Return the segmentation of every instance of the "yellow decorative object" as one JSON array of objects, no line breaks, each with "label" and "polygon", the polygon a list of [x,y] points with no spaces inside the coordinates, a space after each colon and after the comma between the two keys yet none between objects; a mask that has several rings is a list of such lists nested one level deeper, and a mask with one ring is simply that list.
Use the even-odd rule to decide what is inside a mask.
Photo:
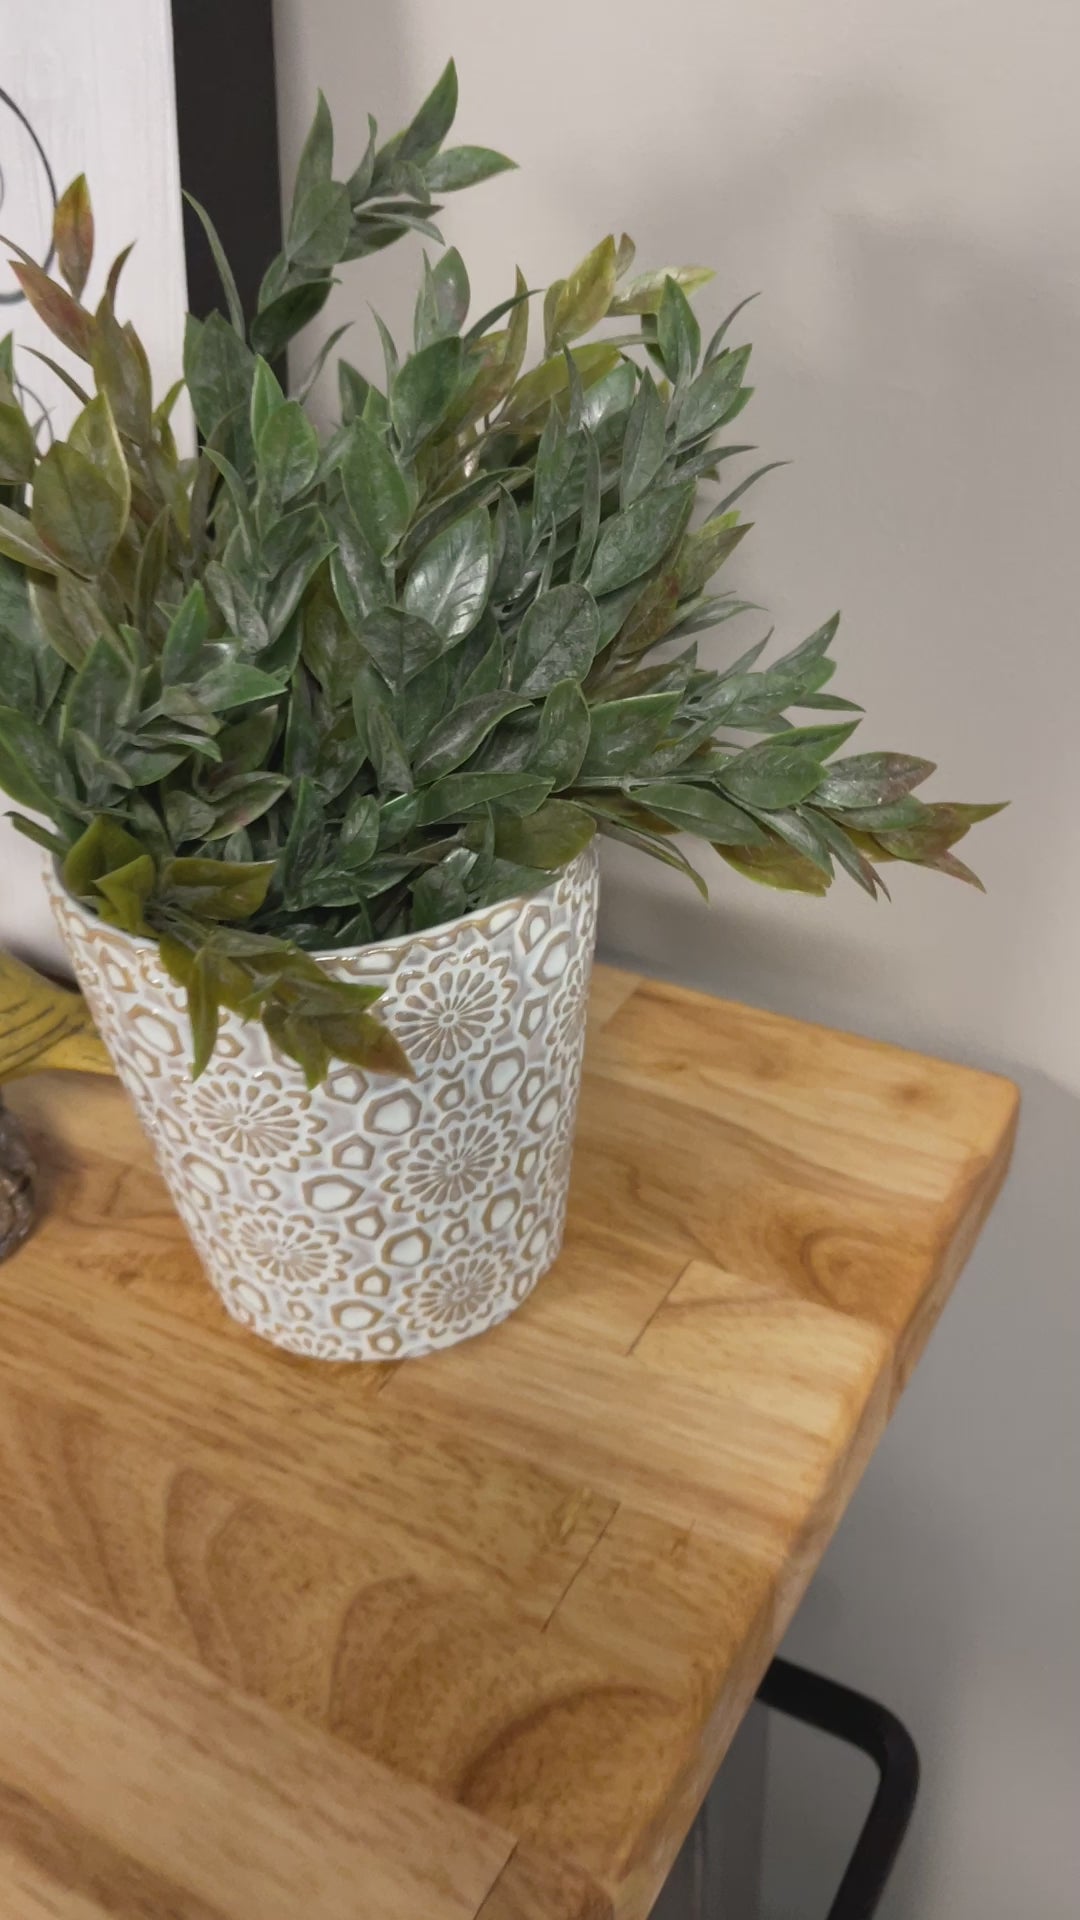
[{"label": "yellow decorative object", "polygon": [[94,1028],[89,1010],[80,993],[53,983],[8,953],[0,951],[0,1083],[43,1068],[60,1068],[104,1074],[113,1072],[109,1057]]}]

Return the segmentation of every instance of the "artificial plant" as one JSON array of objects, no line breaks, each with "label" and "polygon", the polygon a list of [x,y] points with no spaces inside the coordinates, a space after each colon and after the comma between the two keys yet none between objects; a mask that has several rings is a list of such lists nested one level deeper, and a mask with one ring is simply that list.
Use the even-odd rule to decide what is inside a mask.
[{"label": "artificial plant", "polygon": [[[410,347],[380,327],[385,373],[380,383],[339,361],[340,423],[320,435],[303,404],[337,333],[291,398],[276,371],[292,338],[325,304],[337,267],[415,230],[438,242],[435,199],[511,165],[485,148],[443,148],[457,105],[452,62],[409,126],[380,147],[374,123],[360,164],[336,178],[331,120],[322,97],[299,166],[283,252],[267,269],[254,315],[244,315],[219,241],[203,212],[224,288],[225,311],[187,324],[183,378],[155,405],[144,347],[116,310],[122,253],[92,311],[82,300],[93,258],[93,217],[82,177],[59,200],[54,233],[61,284],[19,250],[13,265],[30,303],[81,368],[53,365],[82,408],[67,437],[42,450],[21,406],[9,342],[0,359],[0,635],[0,781],[16,803],[15,825],[57,855],[67,887],[113,925],[157,940],[168,972],[187,989],[198,1072],[212,1053],[221,1006],[257,1018],[315,1084],[335,1056],[375,1071],[408,1071],[402,1051],[371,1009],[380,989],[331,979],[313,955],[425,928],[544,884],[600,831],[701,881],[675,836],[707,842],[738,872],[774,886],[824,894],[838,868],[875,896],[882,861],[905,860],[974,880],[951,848],[992,807],[924,802],[913,792],[933,770],[926,760],[898,753],[843,754],[860,710],[829,691],[836,617],[769,666],[760,639],[720,670],[698,664],[697,636],[750,610],[735,592],[712,584],[749,530],[735,503],[766,468],[727,488],[728,461],[753,450],[726,437],[749,400],[747,345],[730,344],[737,307],[704,344],[690,298],[711,274],[695,267],[634,273],[632,242],[607,237],[542,299],[542,357],[526,371],[534,296],[523,277],[499,307],[471,322],[467,269],[455,248],[424,262]],[[185,383],[201,438],[196,457],[180,457],[169,420]]]}]

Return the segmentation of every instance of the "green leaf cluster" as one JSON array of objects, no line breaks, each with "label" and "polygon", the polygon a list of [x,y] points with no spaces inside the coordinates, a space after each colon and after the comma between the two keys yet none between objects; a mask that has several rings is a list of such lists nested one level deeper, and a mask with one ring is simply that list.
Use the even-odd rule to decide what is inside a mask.
[{"label": "green leaf cluster", "polygon": [[[30,302],[80,368],[55,367],[81,402],[68,438],[42,450],[22,407],[9,342],[0,352],[0,782],[17,805],[16,824],[60,857],[66,886],[114,926],[158,940],[166,968],[188,993],[198,1072],[210,1056],[222,1007],[256,1019],[315,1084],[335,1057],[375,1072],[407,1072],[407,1061],[372,1009],[379,990],[335,982],[314,956],[423,929],[543,885],[601,832],[677,867],[705,889],[676,836],[707,842],[736,870],[767,885],[824,894],[839,868],[875,896],[883,863],[902,859],[974,880],[952,848],[992,808],[925,803],[914,793],[933,768],[907,754],[844,754],[860,710],[829,691],[836,617],[769,665],[760,640],[721,669],[698,663],[698,636],[752,610],[720,577],[749,529],[735,504],[767,467],[724,490],[733,426],[749,400],[749,346],[727,343],[738,309],[705,342],[691,299],[710,274],[698,266],[634,273],[633,243],[608,236],[539,300],[519,271],[506,299],[473,321],[467,268],[455,248],[424,259],[410,342],[395,342],[381,322],[382,380],[339,361],[340,418],[322,433],[279,375],[282,350],[323,305],[339,267],[414,231],[438,242],[436,199],[512,164],[486,148],[446,148],[458,87],[451,63],[408,126],[380,146],[374,122],[357,164],[337,178],[331,119],[322,96],[300,163],[281,254],[267,268],[254,315],[244,315],[222,246],[200,208],[221,274],[225,311],[187,325],[183,380],[156,401],[142,342],[115,308],[123,253],[93,308],[83,302],[93,266],[93,215],[82,177],[61,197],[55,224],[56,281],[20,252],[15,266]],[[197,456],[181,459],[169,421],[185,382],[201,436]]]}]

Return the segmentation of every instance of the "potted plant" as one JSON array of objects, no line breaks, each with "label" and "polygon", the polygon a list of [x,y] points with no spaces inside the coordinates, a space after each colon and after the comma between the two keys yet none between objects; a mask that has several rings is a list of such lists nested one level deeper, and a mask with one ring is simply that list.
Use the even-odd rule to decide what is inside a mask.
[{"label": "potted plant", "polygon": [[[678,839],[691,835],[752,880],[823,895],[839,869],[874,897],[884,861],[907,860],[972,880],[952,847],[991,807],[922,802],[929,763],[901,753],[845,754],[860,710],[829,691],[836,617],[770,665],[760,639],[719,670],[697,663],[697,636],[749,610],[717,577],[747,532],[736,503],[765,468],[729,487],[730,430],[751,396],[733,312],[704,343],[690,297],[711,276],[697,267],[635,272],[631,241],[605,238],[539,301],[522,278],[498,308],[472,321],[466,266],[453,248],[424,263],[410,347],[380,329],[386,376],[377,383],[339,362],[340,421],[320,435],[303,404],[334,336],[292,398],[278,376],[288,342],[324,305],[337,267],[416,229],[438,242],[436,199],[510,166],[498,153],[444,145],[457,103],[452,63],[407,128],[336,176],[330,116],[322,99],[301,158],[283,252],[267,269],[255,315],[245,315],[209,220],[227,311],[188,324],[183,380],[155,402],[139,336],[117,313],[120,255],[93,310],[84,303],[94,231],[85,181],[75,181],[56,209],[57,281],[21,252],[14,266],[31,304],[80,366],[54,365],[81,407],[67,438],[42,450],[22,411],[9,344],[0,359],[1,774],[19,828],[47,848],[56,915],[102,1035],[147,1126],[180,1212],[230,1312],[281,1345],[327,1358],[387,1358],[449,1344],[500,1319],[524,1297],[557,1252],[565,1199],[595,919],[597,834],[626,842],[703,884]],[[181,459],[169,420],[186,384],[201,450]],[[534,307],[542,308],[540,359],[526,367]]]}]

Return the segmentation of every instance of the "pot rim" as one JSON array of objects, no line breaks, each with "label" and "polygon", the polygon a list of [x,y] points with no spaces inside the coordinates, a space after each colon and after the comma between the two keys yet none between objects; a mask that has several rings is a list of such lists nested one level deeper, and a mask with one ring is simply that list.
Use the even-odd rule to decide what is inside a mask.
[{"label": "pot rim", "polygon": [[[412,945],[426,944],[437,937],[474,923],[486,916],[512,908],[520,912],[529,902],[541,899],[583,863],[595,863],[597,859],[596,835],[573,860],[553,874],[547,884],[530,892],[511,896],[490,906],[481,907],[416,933],[409,932],[383,940],[354,946],[312,950],[301,949],[318,962],[329,962],[368,953],[393,952]],[[157,952],[157,944],[151,937],[133,934],[104,921],[66,888],[60,874],[58,857],[48,854],[45,864],[65,902],[91,927],[99,928],[137,950]]]}]

